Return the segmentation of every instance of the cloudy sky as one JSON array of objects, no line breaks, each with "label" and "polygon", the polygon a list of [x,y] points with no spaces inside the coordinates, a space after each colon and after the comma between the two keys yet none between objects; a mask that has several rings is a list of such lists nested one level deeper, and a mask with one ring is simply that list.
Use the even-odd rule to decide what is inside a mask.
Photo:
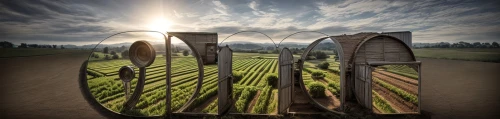
[{"label": "cloudy sky", "polygon": [[[238,1],[231,0],[223,1],[201,0],[192,1],[170,0],[113,1],[103,0],[77,0],[73,1],[41,0],[15,0],[10,1],[2,0],[0,4],[0,41],[9,41],[15,43],[68,44],[75,44],[79,45],[95,43],[114,33],[131,30],[182,31],[187,32],[219,32],[219,42],[230,34],[240,31],[260,31],[270,36],[273,40],[278,41],[292,33],[300,31],[319,31],[329,35],[352,34],[360,32],[412,31],[413,35],[413,42],[457,42],[461,41],[474,42],[500,42],[500,2],[496,0],[487,1],[475,0],[447,0],[381,1],[367,0],[335,1],[287,0],[273,1],[269,0],[251,1],[242,0]],[[271,42],[261,35],[254,33],[242,33],[229,40],[236,41],[241,40],[259,42]],[[300,42],[312,42],[309,40],[302,40],[298,36],[289,41]],[[301,36],[315,36],[310,34]],[[315,37],[322,36],[317,33]]]}]

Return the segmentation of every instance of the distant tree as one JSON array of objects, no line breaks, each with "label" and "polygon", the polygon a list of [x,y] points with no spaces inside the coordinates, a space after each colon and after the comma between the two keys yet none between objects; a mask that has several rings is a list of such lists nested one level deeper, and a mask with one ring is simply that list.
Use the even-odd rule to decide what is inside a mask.
[{"label": "distant tree", "polygon": [[186,50],[183,51],[183,56],[188,56],[189,54],[190,53]]},{"label": "distant tree", "polygon": [[473,45],[476,49],[477,48],[481,47],[481,43],[479,42],[474,42]]},{"label": "distant tree", "polygon": [[490,48],[491,46],[491,44],[487,42],[486,43],[482,43],[482,47],[485,48]]},{"label": "distant tree", "polygon": [[11,42],[3,41],[1,42],[0,43],[0,48],[13,48],[14,46]]},{"label": "distant tree", "polygon": [[126,50],[126,48],[123,44],[119,49],[118,51],[122,51]]},{"label": "distant tree", "polygon": [[316,51],[314,55],[315,55],[316,59],[325,59],[329,57],[325,52],[320,51]]},{"label": "distant tree", "polygon": [[53,47],[51,48],[55,48],[53,49],[57,48],[57,45],[52,45]]},{"label": "distant tree", "polygon": [[109,49],[110,48],[106,47],[103,49],[103,53],[106,53],[107,54]]},{"label": "distant tree", "polygon": [[111,51],[110,55],[111,54],[112,55],[116,55],[117,53],[115,51]]},{"label": "distant tree", "polygon": [[122,58],[129,58],[129,51],[128,50],[124,50],[121,54]]},{"label": "distant tree", "polygon": [[105,55],[105,59],[108,60],[112,58],[108,55]]},{"label": "distant tree", "polygon": [[39,48],[38,44],[29,44],[28,46],[31,48]]},{"label": "distant tree", "polygon": [[61,50],[62,49],[64,49],[66,48],[62,45],[60,45]]},{"label": "distant tree", "polygon": [[499,48],[500,46],[497,42],[493,42],[492,45],[493,48]]},{"label": "distant tree", "polygon": [[20,48],[27,48],[28,47],[26,43],[21,43],[21,45],[17,47]]},{"label": "distant tree", "polygon": [[319,64],[318,63],[318,67],[321,69],[328,69],[328,68],[330,64],[327,62],[323,62]]},{"label": "distant tree", "polygon": [[116,54],[112,55],[112,59],[118,59],[120,57],[115,53]]}]

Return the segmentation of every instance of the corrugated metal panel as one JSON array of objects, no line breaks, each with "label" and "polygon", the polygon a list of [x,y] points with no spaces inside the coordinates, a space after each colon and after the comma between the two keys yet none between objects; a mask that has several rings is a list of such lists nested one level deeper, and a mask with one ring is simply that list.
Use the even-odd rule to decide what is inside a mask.
[{"label": "corrugated metal panel", "polygon": [[292,100],[293,88],[293,64],[294,62],[292,52],[287,48],[283,48],[280,53],[278,67],[279,65],[279,76],[278,89],[279,87],[278,94],[278,112],[279,114],[283,114],[287,113],[287,109],[290,107],[293,102]]},{"label": "corrugated metal panel", "polygon": [[219,53],[218,60],[219,58],[218,67],[218,114],[220,115],[225,112],[230,108],[232,100],[232,95],[231,97],[232,91],[232,87],[233,81],[231,77],[232,77],[232,52],[230,48],[226,46],[227,47],[222,47]]},{"label": "corrugated metal panel", "polygon": [[395,37],[404,42],[407,46],[411,48],[412,46],[412,33],[409,31],[404,31],[402,32],[382,32],[381,34],[387,35]]}]

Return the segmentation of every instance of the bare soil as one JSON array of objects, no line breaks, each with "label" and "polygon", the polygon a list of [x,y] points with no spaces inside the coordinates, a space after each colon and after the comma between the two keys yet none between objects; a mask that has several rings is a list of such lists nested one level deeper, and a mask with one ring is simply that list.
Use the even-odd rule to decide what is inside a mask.
[{"label": "bare soil", "polygon": [[261,92],[259,89],[256,94],[254,96],[252,100],[249,104],[247,110],[246,108],[246,113],[251,113],[253,108],[255,105],[256,101],[257,101],[259,96]]},{"label": "bare soil", "polygon": [[374,83],[372,83],[373,89],[376,92],[389,103],[390,106],[398,112],[418,112],[418,107],[407,101],[406,101],[393,92],[383,87],[378,84]]},{"label": "bare soil", "polygon": [[496,118],[500,117],[500,113],[498,113],[498,109],[500,109],[500,93],[497,92],[500,90],[500,72],[500,63],[479,62],[473,61],[445,60],[439,59],[417,59],[422,62],[421,99],[421,107],[423,111],[431,113],[432,118],[452,118],[456,119],[461,118],[474,118],[478,119],[489,118]]},{"label": "bare soil", "polygon": [[377,72],[372,72],[372,75],[375,77],[379,78],[379,79],[392,85],[404,90],[409,93],[416,95],[418,95],[418,86],[402,81],[385,75],[381,74]]},{"label": "bare soil", "polygon": [[81,94],[79,88],[78,81],[79,68],[88,55],[87,53],[76,53],[74,54],[63,54],[40,56],[9,58],[0,58],[0,66],[2,66],[0,73],[1,78],[0,79],[0,118],[4,119],[17,118],[62,118],[85,119],[94,118],[92,119],[104,118],[90,107]]},{"label": "bare soil", "polygon": [[[314,98],[314,100],[321,104],[323,106],[328,108],[329,109],[333,110],[340,107],[340,100],[336,97],[331,92],[327,90],[325,90],[326,97],[322,98]],[[318,80],[327,86],[328,83],[324,80]]]}]

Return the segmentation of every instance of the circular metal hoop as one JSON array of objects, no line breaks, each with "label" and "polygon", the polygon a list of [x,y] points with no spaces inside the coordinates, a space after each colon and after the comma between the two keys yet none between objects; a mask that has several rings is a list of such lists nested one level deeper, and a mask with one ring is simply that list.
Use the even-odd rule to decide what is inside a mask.
[{"label": "circular metal hoop", "polygon": [[135,66],[140,67],[146,67],[150,65],[154,62],[156,55],[156,53],[154,49],[151,44],[150,44],[146,41],[137,41],[133,43],[129,49],[129,57],[131,61]]},{"label": "circular metal hoop", "polygon": [[119,75],[120,79],[124,82],[129,82],[135,77],[135,73],[134,69],[130,66],[124,66],[120,68],[119,71]]}]

